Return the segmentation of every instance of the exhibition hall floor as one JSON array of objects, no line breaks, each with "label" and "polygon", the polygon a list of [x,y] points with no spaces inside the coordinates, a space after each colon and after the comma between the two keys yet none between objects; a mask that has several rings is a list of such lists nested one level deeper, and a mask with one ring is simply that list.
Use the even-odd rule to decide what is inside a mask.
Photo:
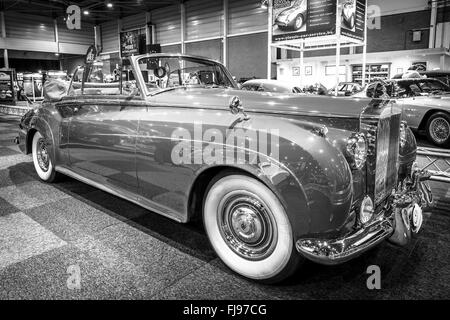
[{"label": "exhibition hall floor", "polygon": [[[433,191],[437,199],[437,209],[427,213],[423,229],[417,238],[406,247],[398,248],[386,242],[357,259],[340,266],[326,267],[307,262],[300,268],[295,276],[283,285],[271,286],[257,284],[243,279],[232,272],[217,258],[209,244],[201,223],[182,225],[70,178],[51,185],[40,182],[34,170],[31,158],[20,153],[12,139],[17,135],[19,117],[0,114],[0,299],[264,299],[444,299],[450,296],[450,185],[432,184]],[[381,290],[370,291],[367,287],[367,267],[377,265],[381,270]],[[73,286],[73,275],[79,271],[80,286]]]}]

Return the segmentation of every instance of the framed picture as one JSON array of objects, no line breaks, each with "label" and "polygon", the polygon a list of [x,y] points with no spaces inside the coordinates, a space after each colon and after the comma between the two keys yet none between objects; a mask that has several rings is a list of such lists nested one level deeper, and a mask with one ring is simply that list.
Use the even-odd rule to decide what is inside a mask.
[{"label": "framed picture", "polygon": [[308,76],[312,75],[312,66],[306,66],[305,69],[305,75]]},{"label": "framed picture", "polygon": [[300,67],[293,67],[293,76],[300,76]]}]

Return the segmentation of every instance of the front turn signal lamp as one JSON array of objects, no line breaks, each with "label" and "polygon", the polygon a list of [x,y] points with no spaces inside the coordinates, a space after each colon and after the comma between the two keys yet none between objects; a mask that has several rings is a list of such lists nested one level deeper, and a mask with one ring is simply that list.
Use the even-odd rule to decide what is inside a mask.
[{"label": "front turn signal lamp", "polygon": [[347,159],[351,168],[355,170],[359,170],[363,168],[366,162],[367,158],[368,151],[367,142],[364,134],[360,133],[356,133],[351,136],[347,141],[346,151],[347,155]]},{"label": "front turn signal lamp", "polygon": [[359,215],[359,220],[362,225],[366,225],[369,221],[370,222],[373,217],[374,213],[374,205],[372,199],[368,196],[366,196],[362,202]]},{"label": "front turn signal lamp", "polygon": [[404,121],[402,121],[400,127],[400,147],[403,148],[405,147],[407,140],[407,123]]}]

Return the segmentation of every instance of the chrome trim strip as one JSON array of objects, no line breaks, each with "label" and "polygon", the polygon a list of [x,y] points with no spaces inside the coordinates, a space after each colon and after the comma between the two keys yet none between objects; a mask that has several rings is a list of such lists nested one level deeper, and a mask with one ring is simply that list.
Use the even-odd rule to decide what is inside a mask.
[{"label": "chrome trim strip", "polygon": [[55,168],[56,171],[75,179],[79,181],[92,186],[106,192],[131,202],[144,208],[148,210],[159,214],[163,216],[171,219],[177,222],[182,223],[186,222],[178,218],[149,205],[144,204],[142,199],[140,199],[138,195],[135,195],[129,192],[121,192],[92,180],[81,175],[65,167],[57,166]]}]

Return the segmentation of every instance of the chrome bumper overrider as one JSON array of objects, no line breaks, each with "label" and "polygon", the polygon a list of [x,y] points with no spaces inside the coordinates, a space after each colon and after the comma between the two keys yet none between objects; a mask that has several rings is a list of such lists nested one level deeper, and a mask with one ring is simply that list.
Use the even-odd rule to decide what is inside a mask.
[{"label": "chrome bumper overrider", "polygon": [[397,191],[393,192],[380,214],[371,222],[367,225],[356,230],[342,238],[334,239],[318,239],[314,238],[304,239],[299,239],[296,243],[297,251],[310,260],[323,264],[332,265],[342,263],[354,258],[386,239],[395,244],[400,245],[406,245],[410,240],[413,234],[418,233],[421,227],[423,219],[422,212],[422,208],[430,206],[432,201],[432,197],[430,189],[425,181],[429,179],[428,175],[414,168],[410,178],[401,185]]}]

